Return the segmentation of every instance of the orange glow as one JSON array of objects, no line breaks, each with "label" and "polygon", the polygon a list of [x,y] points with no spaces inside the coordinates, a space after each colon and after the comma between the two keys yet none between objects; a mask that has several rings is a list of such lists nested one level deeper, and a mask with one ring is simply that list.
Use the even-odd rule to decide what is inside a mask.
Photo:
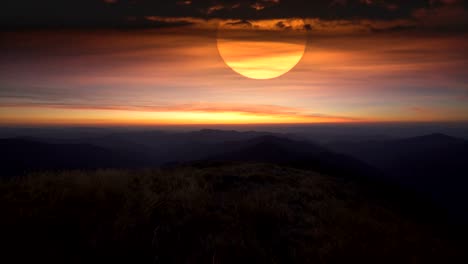
[{"label": "orange glow", "polygon": [[[234,111],[221,111],[217,112],[197,111],[163,111],[159,112],[145,111],[116,110],[76,109],[72,109],[48,108],[25,107],[17,108],[7,108],[2,109],[0,116],[0,124],[89,124],[114,125],[118,124],[127,125],[167,125],[230,124],[288,124],[350,122],[349,119],[337,117],[325,117],[289,114],[259,113],[253,113]],[[11,118],[11,112],[15,111],[15,118]]]},{"label": "orange glow", "polygon": [[286,73],[296,66],[302,58],[304,54],[306,45],[306,33],[302,20],[296,19],[289,21],[277,21],[273,20],[254,23],[248,22],[227,22],[221,25],[218,33],[217,46],[221,56],[229,67],[236,72],[246,77],[254,79],[270,79],[278,77]]},{"label": "orange glow", "polygon": [[218,47],[223,58],[228,66],[236,72],[244,76],[254,79],[270,79],[281,76],[291,70],[300,60],[304,53],[304,45],[281,43],[262,42],[248,41],[235,41],[220,39],[218,41]]}]

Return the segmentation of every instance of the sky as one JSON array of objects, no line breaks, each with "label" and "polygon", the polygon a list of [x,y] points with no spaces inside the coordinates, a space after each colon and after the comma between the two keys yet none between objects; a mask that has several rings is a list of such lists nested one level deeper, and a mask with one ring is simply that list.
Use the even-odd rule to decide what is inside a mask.
[{"label": "sky", "polygon": [[0,9],[0,125],[174,125],[215,124],[268,124],[390,122],[449,122],[468,121],[468,0],[321,0],[317,1],[283,0],[154,1],[142,0],[28,1],[24,0],[8,1]]}]

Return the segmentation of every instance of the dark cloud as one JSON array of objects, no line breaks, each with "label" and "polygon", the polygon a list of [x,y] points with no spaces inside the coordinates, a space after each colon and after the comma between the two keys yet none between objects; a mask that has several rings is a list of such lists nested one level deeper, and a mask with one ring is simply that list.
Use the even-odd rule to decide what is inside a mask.
[{"label": "dark cloud", "polygon": [[239,21],[226,23],[227,26],[234,26],[236,27],[241,26],[250,27],[248,28],[252,27],[252,25],[249,21],[245,20],[241,20]]},{"label": "dark cloud", "polygon": [[144,18],[147,23],[148,26],[154,28],[164,28],[177,27],[194,25],[194,22],[187,19],[183,19],[175,21],[170,21],[164,20],[159,17],[149,16],[144,17]]},{"label": "dark cloud", "polygon": [[399,32],[412,30],[417,29],[417,27],[413,25],[397,25],[395,26],[394,26],[386,28],[378,28],[371,26],[369,26],[369,30],[372,32],[376,33],[393,32]]},{"label": "dark cloud", "polygon": [[155,25],[160,26],[174,26],[164,24],[150,23],[144,18],[153,16],[166,17],[191,17],[208,19],[213,18],[242,20],[299,17],[304,18],[318,18],[326,20],[353,19],[368,19],[387,20],[405,18],[412,18],[414,13],[423,10],[428,11],[448,6],[459,9],[466,10],[468,0],[324,0],[311,1],[307,0],[181,0],[177,1],[169,0],[150,1],[146,0],[71,0],[67,1],[59,0],[17,0],[2,2],[0,10],[0,22],[3,27],[122,27],[130,26],[142,27]]},{"label": "dark cloud", "polygon": [[279,29],[284,29],[286,26],[283,21],[279,21],[281,22],[276,23],[276,27],[281,28]]}]

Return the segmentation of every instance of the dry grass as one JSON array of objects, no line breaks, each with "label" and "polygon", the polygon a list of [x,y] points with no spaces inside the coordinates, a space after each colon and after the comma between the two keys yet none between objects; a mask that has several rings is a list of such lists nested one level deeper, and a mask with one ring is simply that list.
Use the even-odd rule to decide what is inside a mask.
[{"label": "dry grass", "polygon": [[200,168],[185,167],[163,170],[122,171],[118,170],[82,171],[34,174],[29,177],[4,181],[0,184],[3,238],[8,246],[6,251],[11,259],[2,263],[38,261],[44,260],[50,263],[301,263],[455,263],[465,254],[435,229],[389,208],[366,194],[362,187],[335,178],[323,176],[310,172],[262,164],[233,164]]}]

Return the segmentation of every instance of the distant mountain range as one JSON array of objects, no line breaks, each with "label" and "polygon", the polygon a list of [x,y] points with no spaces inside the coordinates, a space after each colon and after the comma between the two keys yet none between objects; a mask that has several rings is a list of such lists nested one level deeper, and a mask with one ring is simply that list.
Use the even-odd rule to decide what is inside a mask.
[{"label": "distant mountain range", "polygon": [[424,136],[394,140],[353,142],[338,142],[332,143],[326,146],[333,151],[354,157],[384,172],[387,178],[394,182],[432,196],[435,200],[454,208],[465,208],[464,214],[468,215],[468,206],[464,205],[468,200],[466,193],[468,186],[468,141],[441,134],[433,134]]},{"label": "distant mountain range", "polygon": [[239,142],[266,135],[270,133],[208,130],[201,130],[187,133],[172,133],[159,131],[114,133],[106,135],[68,139],[64,138],[40,138],[28,137],[0,139],[0,158],[4,161],[1,166],[5,175],[17,175],[31,171],[44,170],[79,169],[114,168],[139,167],[155,167],[171,162],[182,162],[201,159],[221,153],[224,142]]},{"label": "distant mountain range", "polygon": [[337,175],[343,173],[357,175],[367,175],[373,170],[362,162],[342,154],[336,154],[317,144],[311,142],[294,139],[287,135],[258,132],[246,132],[211,130],[202,130],[188,133],[149,132],[119,133],[97,137],[68,140],[64,139],[46,139],[24,138],[0,139],[1,149],[0,154],[3,159],[8,161],[3,166],[3,170],[15,174],[36,170],[114,168],[137,167],[154,167],[164,165],[195,161],[227,161],[264,162],[282,164],[311,169],[325,173]]},{"label": "distant mountain range", "polygon": [[44,170],[119,168],[154,167],[166,164],[176,164],[195,161],[228,161],[273,163],[317,171],[328,175],[374,179],[388,181],[428,194],[436,200],[455,208],[462,207],[468,216],[467,206],[461,206],[468,198],[465,192],[468,182],[468,141],[441,134],[435,134],[403,139],[379,140],[356,142],[344,141],[321,145],[290,135],[261,132],[246,132],[211,130],[201,130],[192,132],[165,132],[157,131],[114,133],[100,136],[69,139],[18,138],[0,139],[0,157],[2,161],[1,169],[4,175],[20,175],[31,171]]},{"label": "distant mountain range", "polygon": [[3,175],[18,175],[34,171],[49,170],[80,169],[114,168],[133,167],[140,165],[137,159],[125,153],[116,152],[112,150],[90,144],[64,143],[59,144],[41,142],[30,139],[23,139],[17,138],[15,139],[0,139],[0,158],[2,162],[1,168]]}]

